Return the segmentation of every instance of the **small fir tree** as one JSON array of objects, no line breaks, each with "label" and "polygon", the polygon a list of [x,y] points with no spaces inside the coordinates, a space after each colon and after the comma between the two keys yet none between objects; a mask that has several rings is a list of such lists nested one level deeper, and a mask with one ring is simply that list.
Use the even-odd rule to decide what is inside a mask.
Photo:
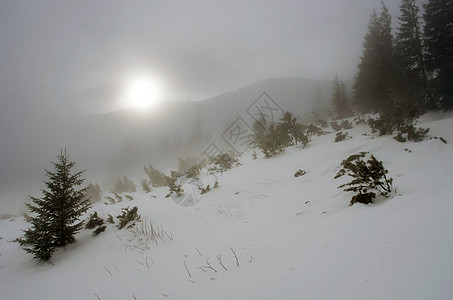
[{"label": "small fir tree", "polygon": [[152,185],[154,187],[166,186],[167,184],[167,180],[168,176],[167,176],[163,173],[155,168],[150,164],[148,165],[150,166],[144,168],[145,173],[147,174]]},{"label": "small fir tree", "polygon": [[120,222],[116,225],[118,229],[122,229],[127,226],[127,228],[128,228],[132,227],[135,223],[135,221],[140,221],[141,217],[138,213],[138,208],[139,207],[135,206],[131,209],[128,208],[130,207],[124,208],[123,207],[122,212],[121,214],[117,216],[118,221]]},{"label": "small fir tree", "polygon": [[86,229],[93,229],[99,226],[100,226],[104,225],[104,221],[103,219],[99,217],[97,212],[92,213],[94,214],[90,214],[90,215],[87,222],[85,226]]},{"label": "small fir tree", "polygon": [[304,146],[310,141],[312,140],[312,136],[315,135],[319,135],[323,134],[323,131],[318,127],[312,124],[310,124],[306,129],[306,140],[307,141],[303,142]]},{"label": "small fir tree", "polygon": [[101,200],[102,196],[102,192],[100,187],[98,183],[93,184],[93,183],[90,182],[86,190],[85,194],[86,198],[89,198],[94,204],[94,202],[98,202]]},{"label": "small fir tree", "polygon": [[144,178],[141,182],[141,184],[142,188],[145,193],[149,193],[153,191],[152,190],[148,183],[149,182],[145,179]]},{"label": "small fir tree", "polygon": [[308,143],[308,139],[304,132],[306,128],[301,124],[297,122],[297,118],[290,112],[285,112],[280,121],[278,125],[279,129],[281,135],[288,137],[288,142],[290,146],[296,145],[299,143],[305,145]]},{"label": "small fir tree", "polygon": [[[366,152],[360,152],[359,154],[355,154],[342,161],[340,171],[336,174],[335,179],[340,177],[346,174],[354,178],[348,183],[340,185],[338,188],[344,188],[344,191],[348,191],[359,192],[350,200],[350,206],[358,202],[366,204],[372,203],[372,199],[376,197],[376,193],[379,193],[381,196],[388,197],[392,189],[393,178],[387,178],[388,171],[384,168],[382,161],[377,160],[373,155]],[[369,158],[365,161],[363,158]]]},{"label": "small fir tree", "polygon": [[33,254],[34,258],[44,261],[49,261],[53,253],[59,247],[63,247],[76,241],[74,235],[81,229],[83,222],[78,219],[91,207],[90,199],[85,197],[86,188],[77,189],[83,182],[82,171],[71,173],[74,166],[75,162],[69,160],[69,156],[64,150],[57,157],[57,162],[52,162],[56,171],[50,171],[46,170],[46,175],[49,179],[45,182],[47,189],[42,190],[43,194],[42,198],[30,196],[33,204],[26,204],[30,211],[36,215],[31,218],[32,227],[24,231],[24,235],[20,242],[26,252]]},{"label": "small fir tree", "polygon": [[178,178],[173,177],[169,177],[168,180],[167,184],[169,188],[169,190],[168,194],[164,197],[168,198],[173,194],[177,195],[176,196],[176,197],[180,197],[184,192],[181,182]]}]

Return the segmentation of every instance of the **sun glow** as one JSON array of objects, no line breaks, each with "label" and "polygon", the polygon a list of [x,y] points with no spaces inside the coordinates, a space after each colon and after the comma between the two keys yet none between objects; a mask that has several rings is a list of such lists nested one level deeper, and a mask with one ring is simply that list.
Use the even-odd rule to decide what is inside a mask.
[{"label": "sun glow", "polygon": [[123,97],[121,101],[124,107],[129,108],[133,108],[142,111],[147,111],[156,108],[157,105],[163,101],[163,87],[161,81],[157,78],[149,75],[145,75],[137,75],[126,80]]}]

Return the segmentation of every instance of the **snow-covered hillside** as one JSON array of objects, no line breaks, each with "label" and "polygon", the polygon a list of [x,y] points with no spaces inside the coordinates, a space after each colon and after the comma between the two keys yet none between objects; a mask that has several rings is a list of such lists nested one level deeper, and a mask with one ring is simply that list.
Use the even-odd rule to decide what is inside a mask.
[{"label": "snow-covered hillside", "polygon": [[[453,289],[453,116],[441,114],[424,115],[418,125],[431,128],[428,139],[419,143],[400,143],[388,136],[376,137],[366,125],[356,126],[347,132],[354,138],[334,144],[335,133],[317,137],[304,149],[294,147],[273,158],[252,160],[250,152],[240,158],[242,165],[217,176],[220,186],[206,194],[196,206],[185,208],[175,205],[171,199],[165,198],[166,188],[157,189],[151,194],[135,193],[133,201],[109,205],[97,204],[91,209],[106,217],[109,212],[116,217],[125,206],[138,206],[142,218],[160,225],[167,232],[172,232],[173,240],[149,245],[149,249],[138,249],[136,240],[130,241],[127,230],[118,230],[112,225],[97,237],[91,237],[91,231],[80,232],[76,243],[54,255],[52,264],[38,263],[11,241],[19,237],[28,224],[20,217],[0,221],[0,294],[2,299],[452,299]],[[352,193],[341,192],[337,187],[349,179],[345,178],[334,179],[340,162],[350,155],[362,151],[369,151],[382,161],[393,179],[396,191],[390,199],[379,198],[374,204],[348,206]],[[307,170],[308,174],[296,178],[293,174],[299,169]],[[429,138],[436,136],[445,138],[448,143]],[[233,251],[238,255],[238,266]],[[209,262],[213,269],[206,267]]]}]

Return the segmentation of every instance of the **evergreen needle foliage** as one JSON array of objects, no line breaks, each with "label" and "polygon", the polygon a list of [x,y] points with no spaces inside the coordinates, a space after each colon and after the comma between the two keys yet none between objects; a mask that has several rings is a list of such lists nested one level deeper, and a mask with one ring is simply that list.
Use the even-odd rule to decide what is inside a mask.
[{"label": "evergreen needle foliage", "polygon": [[392,113],[381,113],[378,119],[374,120],[373,118],[368,119],[368,124],[372,130],[373,133],[377,132],[381,135],[391,135],[395,131],[397,131],[396,140],[400,142],[405,142],[408,140],[416,142],[419,142],[424,140],[429,131],[429,127],[425,129],[420,127],[418,128],[415,127],[416,121],[420,114],[419,111],[419,107],[416,103],[408,110],[405,105],[401,103],[395,103]]},{"label": "evergreen needle foliage", "polygon": [[198,185],[197,186],[200,192],[200,194],[205,194],[211,190],[210,185],[208,185],[204,188]]},{"label": "evergreen needle foliage", "polygon": [[180,197],[184,192],[181,182],[179,179],[180,176],[176,177],[169,177],[167,183],[169,190],[168,194],[164,197],[168,198],[171,197],[172,194],[176,194],[176,197]]},{"label": "evergreen needle foliage", "polygon": [[432,93],[433,97],[434,108],[440,107],[445,110],[449,110],[453,109],[453,24],[453,5],[451,0],[429,0],[424,6],[424,14],[423,18],[425,23],[424,30],[425,40],[424,38],[425,50],[426,67],[431,77],[428,83],[429,88]]},{"label": "evergreen needle foliage", "polygon": [[188,156],[190,157],[184,158],[186,159],[178,157],[178,171],[184,174],[189,178],[193,178],[198,176],[203,168],[204,164],[205,163],[201,160],[193,156]]},{"label": "evergreen needle foliage", "polygon": [[104,220],[103,219],[99,217],[97,212],[92,213],[94,214],[90,214],[87,224],[85,226],[86,229],[95,229],[93,232],[93,236],[95,236],[104,231],[105,231],[106,227],[104,224]]},{"label": "evergreen needle foliage", "polygon": [[132,227],[135,223],[135,221],[140,221],[141,216],[138,213],[138,208],[139,207],[135,206],[131,209],[128,208],[130,207],[124,208],[122,209],[122,213],[116,217],[119,221],[118,226],[117,224],[118,229],[121,229],[127,226],[128,228]]},{"label": "evergreen needle foliage", "polygon": [[125,176],[123,176],[123,180],[119,178],[115,181],[114,186],[111,190],[112,193],[115,193],[120,194],[126,192],[136,192],[136,186],[134,182]]},{"label": "evergreen needle foliage", "polygon": [[92,213],[94,214],[90,214],[87,224],[85,226],[86,229],[94,229],[95,227],[100,226],[104,224],[104,220],[103,219],[99,217],[97,212]]},{"label": "evergreen needle foliage", "polygon": [[93,202],[98,202],[101,200],[102,196],[102,192],[100,187],[98,183],[93,184],[91,183],[90,182],[85,193],[86,198],[91,198],[89,199]]},{"label": "evergreen needle foliage", "polygon": [[108,216],[106,220],[108,223],[112,224],[116,223],[115,222],[112,215],[110,214],[108,214]]},{"label": "evergreen needle foliage", "polygon": [[345,133],[341,132],[341,131],[336,133],[336,136],[334,141],[336,142],[340,142],[351,138],[347,132]]},{"label": "evergreen needle foliage", "polygon": [[213,166],[208,169],[213,172],[223,172],[231,169],[234,167],[240,166],[241,164],[238,159],[234,156],[234,154],[230,152],[226,152],[218,155],[213,159]]},{"label": "evergreen needle foliage", "polygon": [[297,122],[297,118],[290,112],[286,112],[281,118],[280,123],[272,123],[268,124],[267,120],[262,116],[253,124],[254,133],[250,138],[250,144],[254,147],[259,148],[267,158],[271,157],[279,153],[283,152],[286,147],[302,144],[304,146],[309,143],[309,136],[320,133],[320,129],[313,125],[309,127],[306,126]]},{"label": "evergreen needle foliage", "polygon": [[294,174],[294,178],[295,176],[296,178],[304,175],[307,174],[307,171],[300,169]]},{"label": "evergreen needle foliage", "polygon": [[[336,174],[335,179],[347,174],[354,179],[348,183],[340,185],[338,188],[344,188],[344,191],[348,191],[359,192],[351,198],[350,206],[358,202],[367,204],[372,203],[372,199],[376,197],[376,192],[387,198],[392,189],[393,179],[386,176],[388,172],[383,166],[382,161],[377,160],[374,156],[366,152],[360,152],[362,153],[352,155],[342,161],[340,171]],[[365,161],[363,158],[369,158]]]},{"label": "evergreen needle foliage", "polygon": [[152,190],[148,183],[149,182],[145,179],[144,178],[141,182],[142,190],[143,188],[144,193],[148,193],[152,192]]},{"label": "evergreen needle foliage", "polygon": [[55,170],[51,171],[46,170],[46,175],[48,180],[44,182],[47,188],[42,190],[43,196],[42,198],[30,196],[33,204],[26,204],[30,211],[35,214],[31,219],[32,227],[24,231],[24,236],[19,242],[26,252],[30,253],[37,259],[43,261],[48,261],[56,249],[75,242],[75,235],[81,228],[84,222],[79,220],[80,216],[88,210],[91,206],[90,199],[85,197],[86,188],[78,189],[76,188],[82,184],[84,180],[82,176],[83,171],[71,173],[74,166],[75,162],[69,160],[69,156],[64,150],[57,157],[57,162],[52,162]]},{"label": "evergreen needle foliage", "polygon": [[145,172],[148,176],[153,187],[167,186],[167,180],[168,176],[167,176],[163,173],[160,171],[156,169],[150,164],[148,167],[144,167],[144,170]]},{"label": "evergreen needle foliage", "polygon": [[393,59],[393,41],[391,23],[391,17],[386,6],[382,3],[382,7],[379,15],[374,10],[369,20],[368,30],[363,43],[363,54],[360,62],[358,66],[358,73],[355,79],[354,86],[354,98],[355,104],[361,112],[377,111],[381,112],[390,110],[392,105],[391,91],[392,89],[392,77],[394,72]]}]

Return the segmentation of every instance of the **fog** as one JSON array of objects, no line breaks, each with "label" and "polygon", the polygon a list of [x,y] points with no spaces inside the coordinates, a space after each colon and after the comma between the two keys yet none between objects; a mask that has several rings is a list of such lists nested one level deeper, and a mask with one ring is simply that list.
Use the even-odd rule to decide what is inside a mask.
[{"label": "fog", "polygon": [[[249,123],[247,109],[262,92],[267,92],[283,109],[291,111],[301,118],[312,112],[314,105],[328,106],[331,93],[331,81],[337,73],[350,87],[362,50],[362,43],[372,9],[380,9],[380,0],[278,1],[43,1],[7,1],[0,1],[0,212],[20,209],[28,194],[37,194],[43,186],[44,169],[52,168],[51,163],[62,148],[67,148],[78,169],[86,169],[86,180],[99,182],[105,191],[117,176],[127,175],[136,180],[145,177],[142,166],[152,163],[164,169],[173,168],[178,156],[199,155],[213,140],[222,143],[221,135],[239,116]],[[164,91],[159,96],[160,106],[148,111],[138,111],[122,99],[126,83],[137,73],[155,74],[163,83]],[[399,1],[386,1],[391,15],[398,15]],[[198,123],[201,127],[201,139],[191,143],[191,135],[197,128]]]}]

